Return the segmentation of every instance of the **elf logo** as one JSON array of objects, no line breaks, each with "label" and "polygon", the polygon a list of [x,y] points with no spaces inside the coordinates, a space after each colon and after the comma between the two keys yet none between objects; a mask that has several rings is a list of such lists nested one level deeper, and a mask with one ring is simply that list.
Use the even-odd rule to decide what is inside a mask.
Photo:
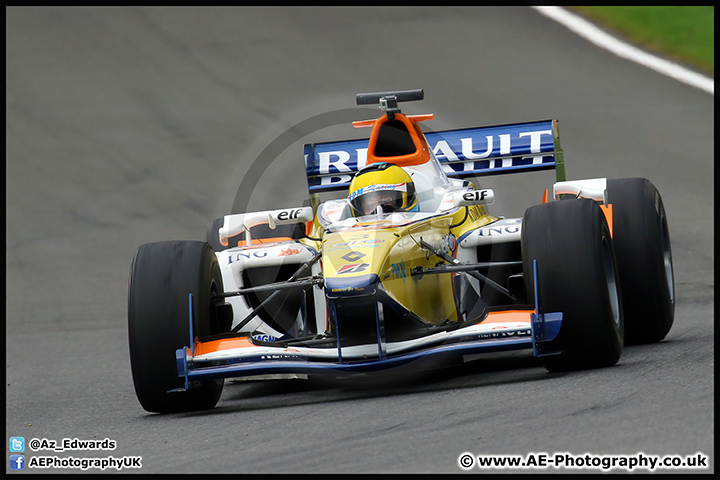
[{"label": "elf logo", "polygon": [[277,219],[281,221],[287,220],[291,220],[299,218],[301,213],[303,212],[303,208],[296,209],[286,210],[280,211],[277,215]]},{"label": "elf logo", "polygon": [[356,263],[352,264],[347,264],[340,267],[337,271],[337,275],[350,274],[359,273],[366,270],[370,265],[367,263]]}]

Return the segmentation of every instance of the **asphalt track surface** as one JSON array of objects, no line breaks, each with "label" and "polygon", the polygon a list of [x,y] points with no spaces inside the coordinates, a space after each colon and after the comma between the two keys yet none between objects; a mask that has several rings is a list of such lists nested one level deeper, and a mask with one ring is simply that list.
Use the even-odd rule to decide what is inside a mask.
[{"label": "asphalt track surface", "polygon": [[[371,472],[463,473],[457,462],[461,453],[523,455],[530,453],[692,455],[699,452],[710,456],[708,472],[714,472],[714,269],[713,96],[602,51],[529,8],[12,8],[6,9],[7,232],[6,237],[6,437],[116,440],[115,451],[41,453],[75,458],[142,456],[142,473]],[[558,118],[569,178],[648,177],[663,195],[672,241],[677,297],[675,324],[664,342],[627,348],[613,368],[561,374],[548,374],[531,355],[518,354],[482,360],[420,378],[357,385],[298,381],[228,383],[217,407],[213,411],[171,415],[147,415],[136,400],[130,372],[126,328],[127,282],[131,259],[138,245],[155,240],[202,239],[212,219],[230,212],[244,173],[267,145],[298,122],[326,112],[354,107],[355,92],[424,88],[427,100],[406,106],[407,113],[436,113],[435,130]],[[321,129],[281,153],[256,184],[249,209],[277,208],[299,204],[305,199],[301,143],[356,137],[359,133],[346,125]],[[497,191],[492,213],[519,217],[553,181],[542,172],[481,181]],[[553,470],[504,469],[506,473]],[[42,454],[25,450],[27,459]]]}]

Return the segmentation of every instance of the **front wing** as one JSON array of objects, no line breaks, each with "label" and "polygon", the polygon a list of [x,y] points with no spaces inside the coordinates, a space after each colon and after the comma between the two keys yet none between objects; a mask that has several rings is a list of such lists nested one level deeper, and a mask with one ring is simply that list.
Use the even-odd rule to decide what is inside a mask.
[{"label": "front wing", "polygon": [[532,349],[536,356],[555,354],[545,346],[554,339],[560,330],[563,316],[559,313],[536,314],[538,309],[491,311],[481,321],[459,328],[435,333],[416,339],[399,342],[371,344],[331,348],[323,347],[260,345],[253,343],[249,337],[237,337],[204,342],[192,342],[192,348],[184,347],[175,351],[179,377],[184,378],[184,386],[180,391],[192,388],[193,382],[213,378],[233,378],[275,374],[333,375],[337,376],[385,371],[417,360],[433,358],[450,354],[461,356],[466,355]]}]

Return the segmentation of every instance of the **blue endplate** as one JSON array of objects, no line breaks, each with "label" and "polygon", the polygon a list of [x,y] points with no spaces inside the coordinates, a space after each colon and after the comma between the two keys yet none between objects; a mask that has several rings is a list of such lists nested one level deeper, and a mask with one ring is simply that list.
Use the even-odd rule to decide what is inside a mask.
[{"label": "blue endplate", "polygon": [[184,379],[184,389],[183,387],[171,390],[169,392],[180,392],[185,391],[189,389],[188,366],[187,358],[190,353],[189,348],[183,346],[183,348],[176,350],[176,359],[178,371],[178,376]]},{"label": "blue endplate", "polygon": [[[531,322],[533,342],[533,351],[535,356],[553,355],[561,352],[559,351],[554,351],[547,348],[546,344],[556,338],[560,330],[563,316],[561,312],[551,312],[543,314],[531,313]],[[537,260],[533,259],[533,265],[535,312],[540,312],[538,289],[538,273]]]},{"label": "blue endplate", "polygon": [[560,331],[563,316],[561,312],[555,312],[537,315],[534,313],[531,314],[531,319],[533,343],[533,351],[535,356],[553,355],[561,352],[553,351],[547,348],[546,343],[555,339]]}]

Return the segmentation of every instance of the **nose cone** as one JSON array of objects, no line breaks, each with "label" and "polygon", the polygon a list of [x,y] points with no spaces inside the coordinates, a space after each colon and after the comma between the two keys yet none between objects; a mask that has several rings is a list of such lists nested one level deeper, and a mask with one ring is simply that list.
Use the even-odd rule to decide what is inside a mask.
[{"label": "nose cone", "polygon": [[343,296],[362,295],[371,295],[375,293],[379,279],[378,275],[374,274],[369,274],[345,278],[338,277],[329,278],[325,279],[325,288],[326,296],[330,298],[335,298]]},{"label": "nose cone", "polygon": [[379,279],[379,275],[386,261],[388,255],[397,238],[393,233],[387,230],[351,230],[326,235],[323,250],[323,269],[326,294],[330,297],[350,295],[368,295],[374,293]]}]

